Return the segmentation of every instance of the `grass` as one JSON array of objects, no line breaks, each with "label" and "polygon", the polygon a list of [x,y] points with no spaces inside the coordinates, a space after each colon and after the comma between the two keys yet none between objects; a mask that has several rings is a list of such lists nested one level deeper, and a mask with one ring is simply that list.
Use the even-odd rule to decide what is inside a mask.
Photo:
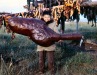
[{"label": "grass", "polygon": [[[4,28],[3,27],[0,31],[0,52],[1,56],[0,65],[0,75],[35,75],[35,71],[36,73],[38,69],[38,54],[36,50],[37,46],[35,43],[28,39],[29,38],[18,34],[16,34],[16,37],[13,41],[11,38],[11,34],[7,34],[4,30]],[[97,75],[97,55],[94,54],[94,56],[90,51],[86,51],[81,48],[80,48],[77,46],[76,46],[65,44],[65,42],[67,43],[70,41],[64,41],[64,42],[63,46],[58,44],[55,45],[57,45],[55,53],[55,59],[56,75]],[[81,23],[80,21],[79,28],[79,32],[85,36],[85,39],[95,40],[93,41],[97,42],[97,27],[91,27],[91,25],[87,25],[87,23]],[[64,32],[68,33],[75,32],[75,27],[74,23],[67,23],[66,26],[66,31]],[[5,62],[5,61],[7,57],[9,57],[15,62],[9,61],[11,62]],[[45,75],[50,75],[48,70],[47,69]],[[47,66],[47,62],[46,60],[46,64]]]}]

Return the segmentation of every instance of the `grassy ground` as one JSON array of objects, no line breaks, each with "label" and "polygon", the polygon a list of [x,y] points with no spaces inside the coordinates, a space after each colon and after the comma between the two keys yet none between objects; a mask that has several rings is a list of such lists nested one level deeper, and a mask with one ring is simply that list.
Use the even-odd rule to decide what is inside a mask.
[{"label": "grassy ground", "polygon": [[[18,34],[16,34],[16,38],[13,40],[11,40],[11,34],[6,34],[3,28],[0,31],[0,52],[1,56],[0,67],[0,75],[35,75],[38,69],[38,53],[36,51],[36,46],[38,46],[26,37]],[[55,59],[56,75],[97,75],[97,55],[94,53],[97,51],[90,51],[84,50],[81,48],[80,47],[68,44],[65,43],[69,43],[66,41],[65,40],[63,45],[55,44],[57,45],[55,55]],[[87,25],[87,23],[81,23],[80,21],[79,28],[79,32],[85,36],[85,39],[89,39],[94,41],[97,42],[97,27],[91,27],[91,25]],[[75,26],[74,22],[70,23],[66,23],[66,31],[64,32],[68,33],[75,32]],[[6,62],[3,60],[11,60],[14,62]],[[47,69],[46,70],[46,75],[50,75]],[[13,59],[8,59],[9,56],[9,58],[11,57]],[[47,66],[47,62],[46,60],[46,64]]]}]

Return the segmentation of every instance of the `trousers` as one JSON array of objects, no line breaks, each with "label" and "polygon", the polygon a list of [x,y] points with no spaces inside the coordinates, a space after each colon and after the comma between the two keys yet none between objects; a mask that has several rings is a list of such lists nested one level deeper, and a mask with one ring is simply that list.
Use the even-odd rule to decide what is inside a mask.
[{"label": "trousers", "polygon": [[48,65],[48,70],[50,71],[51,75],[55,75],[55,73],[54,69],[55,71],[54,66],[54,51],[39,51],[39,69],[41,73],[44,73],[45,65],[45,58],[47,55]]}]

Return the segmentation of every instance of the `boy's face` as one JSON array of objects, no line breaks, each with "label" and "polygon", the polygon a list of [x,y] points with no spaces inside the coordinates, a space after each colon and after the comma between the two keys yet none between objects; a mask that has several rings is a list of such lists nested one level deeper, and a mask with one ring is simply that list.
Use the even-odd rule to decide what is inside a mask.
[{"label": "boy's face", "polygon": [[44,15],[43,18],[45,22],[51,21],[50,20],[50,15]]}]

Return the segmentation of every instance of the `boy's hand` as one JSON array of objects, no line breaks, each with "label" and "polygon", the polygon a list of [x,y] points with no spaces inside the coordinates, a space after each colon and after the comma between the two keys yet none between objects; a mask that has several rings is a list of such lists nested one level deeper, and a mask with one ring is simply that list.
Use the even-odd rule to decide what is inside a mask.
[{"label": "boy's hand", "polygon": [[60,43],[65,42],[62,40],[57,41]]}]

